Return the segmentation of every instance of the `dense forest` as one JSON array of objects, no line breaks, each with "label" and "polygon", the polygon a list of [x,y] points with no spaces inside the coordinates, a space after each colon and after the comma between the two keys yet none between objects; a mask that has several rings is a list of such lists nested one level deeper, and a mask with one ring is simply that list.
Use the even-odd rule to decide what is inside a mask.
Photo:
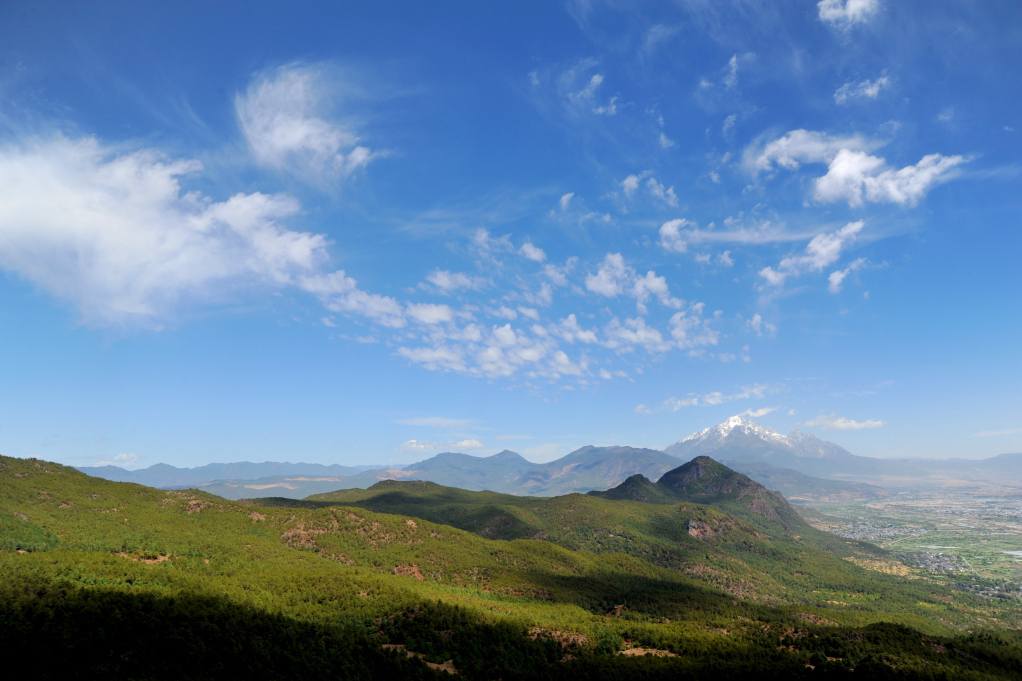
[{"label": "dense forest", "polygon": [[689,485],[683,497],[644,501],[579,494],[543,499],[470,492],[424,483],[391,483],[304,500],[234,502],[192,490],[166,491],[94,478],[54,463],[1,457],[0,470],[0,643],[5,659],[41,678],[447,678],[452,672],[468,679],[890,678],[895,679],[1011,679],[1022,669],[1018,603],[988,601],[915,575],[911,580],[868,568],[885,560],[879,549],[826,536],[788,516],[783,503],[736,477],[726,486]]}]

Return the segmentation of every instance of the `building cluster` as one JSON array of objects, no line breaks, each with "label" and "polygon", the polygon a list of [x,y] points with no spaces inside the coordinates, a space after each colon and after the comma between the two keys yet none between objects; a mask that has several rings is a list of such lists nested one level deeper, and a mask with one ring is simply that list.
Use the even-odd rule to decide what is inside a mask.
[{"label": "building cluster", "polygon": [[901,562],[909,566],[940,574],[950,574],[963,572],[972,574],[973,570],[957,555],[945,553],[915,552],[899,552],[894,554]]},{"label": "building cluster", "polygon": [[891,524],[881,525],[873,525],[862,521],[839,525],[834,525],[829,528],[830,533],[848,539],[852,539],[861,541],[878,542],[894,538],[905,534],[918,533],[917,529],[902,527],[895,527]]}]

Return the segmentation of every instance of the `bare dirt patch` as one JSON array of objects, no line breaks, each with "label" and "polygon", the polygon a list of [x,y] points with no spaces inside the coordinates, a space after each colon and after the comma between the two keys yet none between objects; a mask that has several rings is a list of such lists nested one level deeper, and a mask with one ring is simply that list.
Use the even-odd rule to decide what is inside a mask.
[{"label": "bare dirt patch", "polygon": [[252,519],[255,524],[266,519],[266,515],[253,511],[247,515]]},{"label": "bare dirt patch", "polygon": [[841,626],[838,622],[820,616],[807,613],[794,613],[794,616],[805,621],[821,626]]},{"label": "bare dirt patch", "polygon": [[675,653],[666,650],[637,647],[638,648],[629,648],[621,651],[617,654],[625,656],[642,656],[651,655],[657,657],[678,657]]},{"label": "bare dirt patch", "polygon": [[[440,671],[444,671],[452,675],[457,675],[458,671],[453,664],[453,660],[448,660],[442,663],[434,663],[423,660],[424,664],[432,669]],[[423,658],[422,654],[407,650],[406,646],[402,644],[383,644],[382,649],[405,653],[410,658],[416,657]]]},{"label": "bare dirt patch", "polygon": [[137,556],[133,556],[125,552],[119,552],[118,556],[132,560],[134,562],[140,562],[148,564],[158,564],[170,560],[171,556],[170,554],[162,554],[155,558],[144,558]]},{"label": "bare dirt patch", "polygon": [[395,566],[394,571],[394,575],[413,577],[420,581],[424,581],[425,578],[417,564],[413,565],[407,566]]}]

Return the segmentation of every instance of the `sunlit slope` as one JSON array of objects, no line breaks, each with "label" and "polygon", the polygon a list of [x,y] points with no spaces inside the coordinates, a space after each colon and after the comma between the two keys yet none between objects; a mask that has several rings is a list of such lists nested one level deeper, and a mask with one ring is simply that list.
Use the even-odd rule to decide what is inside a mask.
[{"label": "sunlit slope", "polygon": [[[655,505],[577,495],[545,500],[468,492],[419,483],[408,498],[389,497],[386,513],[342,502],[302,502],[305,507],[246,505],[194,491],[171,492],[97,479],[55,464],[2,457],[0,461],[0,610],[1,646],[17,640],[44,656],[46,641],[83,640],[82,656],[122,650],[121,636],[143,642],[161,626],[151,618],[167,615],[184,650],[195,650],[196,660],[256,660],[268,670],[283,653],[318,664],[305,678],[352,663],[336,653],[339,645],[379,653],[381,643],[406,645],[436,663],[452,660],[466,678],[614,678],[640,669],[660,669],[662,678],[707,676],[711,669],[770,670],[773,677],[795,678],[816,648],[811,636],[790,650],[776,648],[783,636],[823,630],[854,664],[869,665],[886,648],[901,665],[960,664],[918,647],[923,639],[1009,619],[1010,613],[937,587],[868,573],[824,551],[809,555],[792,536],[770,539],[744,521],[701,504]],[[499,536],[498,516],[520,512],[523,531],[547,532],[547,539],[490,539],[448,524],[474,517]],[[679,654],[678,658],[641,661],[610,656],[626,641]],[[975,663],[983,678],[1011,678],[999,672],[1017,649],[998,638],[993,662]],[[370,678],[394,678],[396,656],[360,659],[373,660]],[[838,628],[881,621],[903,622],[924,631]],[[423,511],[444,496],[450,518],[442,525]],[[569,649],[576,659],[566,661],[558,638],[566,632],[578,637]],[[783,564],[817,555],[802,576]],[[321,644],[295,647],[296,632]],[[218,645],[233,646],[231,655],[210,658]],[[246,648],[247,640],[264,641],[263,648]],[[420,506],[414,514],[401,509],[406,503]],[[239,641],[223,637],[235,627]]]},{"label": "sunlit slope", "polygon": [[[712,480],[707,475],[687,484],[687,493],[670,488],[694,468],[688,465],[660,487],[637,475],[610,492],[547,498],[526,498],[489,492],[471,492],[423,482],[384,481],[367,490],[347,490],[311,497],[300,504],[310,507],[342,505],[421,518],[467,530],[484,537],[504,539],[533,538],[578,551],[600,554],[625,554],[688,576],[738,597],[776,604],[811,604],[829,608],[841,593],[841,600],[852,598],[856,612],[920,611],[919,602],[929,587],[863,569],[845,558],[877,560],[884,552],[868,544],[850,543],[812,528],[793,512],[783,498],[723,466],[703,463],[700,469],[721,476]],[[733,511],[729,514],[711,505],[677,501],[682,494],[711,501]],[[649,504],[622,495],[629,490],[645,497],[655,496],[661,503]]]}]

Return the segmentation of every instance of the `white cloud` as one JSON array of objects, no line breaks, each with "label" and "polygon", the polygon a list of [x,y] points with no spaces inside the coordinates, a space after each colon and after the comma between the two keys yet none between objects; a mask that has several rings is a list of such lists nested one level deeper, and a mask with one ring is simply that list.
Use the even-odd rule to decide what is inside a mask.
[{"label": "white cloud", "polygon": [[747,415],[753,418],[758,418],[777,410],[777,407],[766,407],[755,410],[746,410],[743,414]]},{"label": "white cloud", "polygon": [[733,266],[734,262],[730,255],[730,251],[727,250],[718,255],[717,261],[721,266],[729,267]]},{"label": "white cloud", "polygon": [[866,79],[857,82],[851,81],[841,86],[834,94],[835,102],[839,104],[845,104],[851,99],[865,98],[868,99],[877,99],[881,90],[887,88],[890,84],[890,78],[885,74],[872,81]]},{"label": "white cloud", "polygon": [[219,203],[196,192],[182,193],[179,177],[203,169],[198,161],[169,159],[152,149],[120,154],[90,138],[71,140],[59,137],[0,147],[0,267],[75,305],[89,324],[157,327],[182,301],[209,300],[241,287],[302,285],[303,277],[327,261],[326,240],[322,235],[291,231],[278,222],[299,212],[299,203],[288,196],[239,193]]},{"label": "white cloud", "polygon": [[728,62],[726,75],[724,76],[723,81],[726,89],[730,90],[736,87],[738,82],[738,70],[739,62],[738,55],[734,54]]},{"label": "white cloud", "polygon": [[596,274],[587,276],[585,281],[587,290],[611,298],[626,293],[636,299],[638,311],[642,314],[647,314],[646,304],[652,296],[656,296],[661,303],[667,307],[679,309],[685,302],[671,295],[665,277],[659,277],[651,270],[641,277],[630,267],[626,265],[621,253],[607,253]]},{"label": "white cloud", "polygon": [[362,315],[386,327],[399,328],[405,326],[406,320],[401,303],[390,297],[365,292],[358,288],[356,280],[347,276],[342,270],[328,274],[321,274],[303,277],[297,282],[300,288],[318,297],[324,307],[333,312]]},{"label": "white cloud", "polygon": [[458,441],[451,440],[445,441],[433,441],[409,440],[401,444],[394,448],[396,452],[410,454],[433,454],[448,451],[455,451],[460,452],[484,449],[485,447],[478,439],[466,439]]},{"label": "white cloud", "polygon": [[897,203],[901,205],[913,205],[921,199],[932,185],[951,176],[951,171],[965,161],[964,156],[925,155],[915,166],[907,166],[898,170],[887,169],[885,159],[866,153],[883,144],[856,136],[841,137],[799,129],[761,146],[754,144],[745,149],[743,164],[753,173],[773,170],[775,166],[791,170],[799,169],[800,163],[828,163],[828,173],[814,181],[814,199],[823,202],[847,200],[851,207],[861,206],[864,201]]},{"label": "white cloud", "polygon": [[1022,429],[1002,429],[1004,430],[990,431],[981,431],[974,434],[975,437],[995,437],[1000,436],[1022,434]]},{"label": "white cloud", "polygon": [[770,267],[763,268],[759,273],[769,285],[778,287],[783,285],[788,277],[797,276],[806,271],[820,271],[838,260],[843,248],[855,239],[864,226],[864,221],[851,222],[834,232],[815,235],[805,249],[804,254],[783,258],[776,269]]},{"label": "white cloud", "polygon": [[638,188],[641,178],[647,174],[643,172],[642,176],[633,174],[626,177],[621,183],[622,189],[625,195],[630,198]]},{"label": "white cloud", "polygon": [[122,453],[115,455],[112,459],[106,460],[98,461],[93,465],[100,466],[116,466],[130,470],[134,469],[137,466],[139,459],[138,455],[134,453]]},{"label": "white cloud", "polygon": [[681,229],[687,227],[696,227],[695,223],[693,223],[683,218],[678,219],[674,219],[664,223],[659,230],[660,244],[665,250],[683,253],[687,251],[687,243],[682,234]]},{"label": "white cloud", "polygon": [[325,176],[348,175],[367,164],[373,156],[369,148],[358,144],[359,137],[350,127],[324,117],[331,105],[333,84],[321,68],[297,64],[290,64],[260,74],[253,79],[246,92],[236,97],[235,106],[240,126],[256,160],[261,164],[291,172],[313,183],[321,183]]},{"label": "white cloud", "polygon": [[664,149],[668,149],[676,145],[675,141],[668,138],[664,132],[660,132],[658,141],[660,146]]},{"label": "white cloud", "polygon": [[678,200],[673,186],[666,188],[664,184],[660,183],[654,178],[650,177],[646,184],[647,190],[651,195],[673,207],[678,206]]},{"label": "white cloud", "polygon": [[576,315],[573,313],[562,319],[556,324],[548,328],[548,332],[557,336],[570,343],[578,342],[588,344],[596,343],[598,339],[594,331],[582,328],[577,322]]},{"label": "white cloud", "polygon": [[[441,293],[446,295],[460,289],[480,290],[486,286],[487,281],[480,277],[476,277],[461,273],[451,272],[438,269],[426,276],[426,280]],[[420,288],[428,288],[424,285],[420,284]]]},{"label": "white cloud", "polygon": [[627,352],[633,350],[636,345],[652,353],[662,353],[671,349],[672,344],[664,340],[663,336],[658,329],[647,325],[644,319],[640,317],[625,320],[623,324],[615,316],[604,329],[605,340],[604,345],[609,348]]},{"label": "white cloud", "polygon": [[829,283],[828,290],[832,293],[839,293],[841,289],[844,280],[850,273],[863,267],[867,262],[865,258],[859,258],[848,265],[845,269],[835,271],[830,274],[828,279]]},{"label": "white cloud", "polygon": [[765,334],[773,336],[776,332],[776,326],[768,322],[764,322],[760,313],[755,313],[751,319],[747,320],[746,325],[747,330],[755,332],[757,336],[761,336]]},{"label": "white cloud", "polygon": [[587,276],[585,282],[586,288],[590,291],[606,297],[615,297],[623,292],[625,283],[631,273],[630,268],[626,267],[621,253],[608,253],[605,257],[596,274]]},{"label": "white cloud", "polygon": [[737,120],[737,115],[731,113],[725,120],[722,126],[722,134],[725,138],[729,137],[732,131]]},{"label": "white cloud", "polygon": [[867,151],[880,145],[858,136],[832,136],[822,132],[800,129],[789,132],[785,135],[762,146],[751,145],[744,151],[743,162],[752,172],[773,170],[775,164],[789,170],[799,169],[800,162],[807,163],[829,163],[841,150]]},{"label": "white cloud", "polygon": [[[759,399],[768,394],[778,392],[779,387],[760,384],[750,386],[743,386],[740,392],[732,394],[725,394],[719,390],[701,395],[690,393],[685,398],[669,397],[662,402],[662,408],[671,411],[678,411],[682,408],[696,406],[716,406],[736,400],[749,399]],[[749,414],[755,417],[764,415],[775,410],[777,408],[767,408],[754,411],[750,410],[742,413]]]},{"label": "white cloud", "polygon": [[699,397],[692,397],[681,399],[674,397],[668,397],[663,403],[664,408],[670,411],[678,411],[685,407],[699,405]]},{"label": "white cloud", "polygon": [[886,425],[886,421],[872,419],[860,422],[842,417],[837,417],[833,413],[830,415],[821,415],[814,419],[805,422],[804,426],[815,427],[819,427],[825,430],[858,430],[879,428]]},{"label": "white cloud", "polygon": [[459,348],[443,346],[427,347],[410,348],[404,347],[398,348],[397,353],[412,362],[420,365],[429,370],[440,371],[451,371],[467,373],[468,367]]},{"label": "white cloud", "polygon": [[657,277],[654,271],[649,270],[644,277],[636,277],[632,290],[632,295],[636,298],[639,311],[643,314],[647,312],[646,305],[651,295],[656,296],[661,303],[667,307],[679,309],[685,302],[670,295],[669,289],[664,276]]},{"label": "white cloud", "polygon": [[561,211],[565,211],[569,208],[571,201],[574,196],[574,192],[570,192],[565,194],[560,197],[559,203]]},{"label": "white cloud", "polygon": [[641,414],[648,414],[653,412],[644,404],[640,404],[635,407],[634,412]]},{"label": "white cloud", "polygon": [[851,207],[861,206],[864,199],[873,202],[891,202],[903,205],[915,205],[925,194],[932,185],[946,178],[951,170],[966,160],[961,156],[943,156],[939,154],[925,155],[915,166],[907,166],[899,170],[883,169],[885,163],[884,159],[858,151],[842,149],[829,164],[828,174],[815,180],[815,198],[820,201],[831,202],[845,199]]},{"label": "white cloud", "polygon": [[525,242],[522,246],[519,252],[525,257],[536,262],[541,262],[546,259],[546,255],[544,251],[530,242]]},{"label": "white cloud", "polygon": [[454,321],[454,312],[448,305],[438,304],[424,303],[422,304],[407,304],[407,310],[408,316],[424,324],[437,324]]},{"label": "white cloud", "polygon": [[[566,92],[567,101],[578,109],[588,108],[593,114],[612,116],[617,113],[616,104],[618,97],[614,96],[604,104],[597,104],[596,99],[597,94],[604,81],[604,75],[597,73],[590,77],[585,86],[578,90]],[[561,77],[561,87],[569,87],[579,73],[595,66],[595,62],[591,60],[583,60],[577,67],[566,72]]]},{"label": "white cloud", "polygon": [[856,24],[866,22],[879,9],[879,0],[821,0],[817,3],[818,9],[818,16],[821,21],[846,30]]},{"label": "white cloud", "polygon": [[717,345],[719,338],[719,333],[710,326],[711,320],[702,317],[703,303],[689,304],[689,309],[677,312],[672,315],[669,323],[670,333],[676,347],[680,349],[691,349],[713,345]]}]

